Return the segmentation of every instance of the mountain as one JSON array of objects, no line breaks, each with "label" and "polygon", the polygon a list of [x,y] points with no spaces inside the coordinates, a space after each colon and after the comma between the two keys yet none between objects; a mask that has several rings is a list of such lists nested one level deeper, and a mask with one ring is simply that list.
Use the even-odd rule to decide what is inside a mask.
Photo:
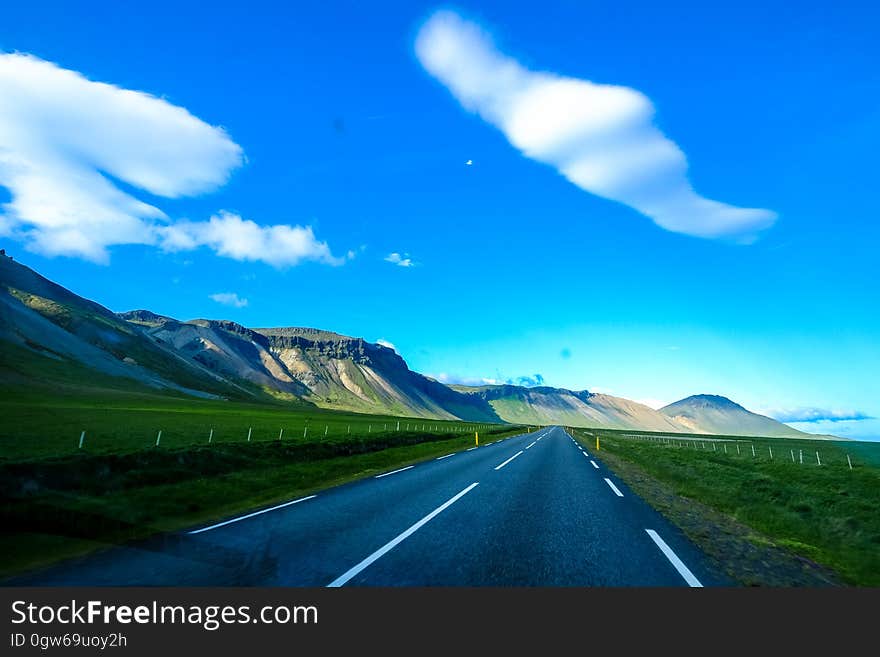
[{"label": "mountain", "polygon": [[149,389],[165,389],[205,397],[242,397],[251,394],[232,382],[224,381],[209,370],[188,360],[171,347],[151,340],[136,326],[120,318],[107,308],[79,296],[47,279],[3,254],[0,258],[0,381],[6,384],[32,383],[44,387],[99,385],[106,387],[133,386]]},{"label": "mountain", "polygon": [[464,386],[452,386],[456,390],[481,399],[488,403],[503,421],[520,424],[564,424],[572,426],[587,426],[673,432],[680,432],[684,428],[674,420],[647,406],[622,398],[585,391],[578,392],[550,387],[526,387],[511,385],[495,385],[471,388]]},{"label": "mountain", "polygon": [[0,386],[31,386],[49,392],[83,388],[157,390],[207,397],[300,404],[375,414],[525,424],[553,424],[653,431],[782,437],[814,437],[747,410],[726,398],[712,395],[696,395],[657,410],[629,400],[604,394],[555,388],[500,385],[473,387],[446,385],[409,369],[403,358],[393,349],[358,338],[312,328],[249,328],[231,321],[202,319],[183,321],[144,310],[115,313],[56,284],[0,252]]},{"label": "mountain", "polygon": [[773,419],[750,411],[723,396],[704,394],[699,394],[680,400],[662,408],[659,412],[690,431],[729,435],[744,435],[793,438],[814,438],[818,436],[799,431]]},{"label": "mountain", "polygon": [[300,398],[323,407],[360,412],[430,418],[498,422],[498,418],[489,406],[452,390],[440,383],[409,370],[404,360],[392,349],[357,338],[311,328],[267,328],[251,329],[229,321],[199,319],[183,322],[143,310],[120,313],[121,318],[137,325],[152,338],[227,380],[245,380],[257,386],[267,394],[283,399]]}]

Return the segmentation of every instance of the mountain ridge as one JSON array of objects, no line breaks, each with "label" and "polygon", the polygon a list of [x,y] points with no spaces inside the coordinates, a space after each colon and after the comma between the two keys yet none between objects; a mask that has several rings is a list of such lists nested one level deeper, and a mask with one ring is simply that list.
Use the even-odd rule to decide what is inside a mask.
[{"label": "mountain ridge", "polygon": [[145,387],[193,395],[234,399],[271,400],[366,413],[468,421],[547,424],[651,431],[792,437],[815,437],[753,412],[722,396],[706,394],[694,395],[657,410],[631,400],[585,390],[575,391],[547,386],[526,387],[508,384],[471,387],[446,384],[409,369],[407,363],[394,349],[359,338],[311,327],[276,327],[250,328],[230,320],[201,318],[183,321],[144,309],[116,313],[51,281],[7,256],[0,257],[0,384],[5,379],[27,381],[30,366],[45,359],[123,379],[130,379]]}]

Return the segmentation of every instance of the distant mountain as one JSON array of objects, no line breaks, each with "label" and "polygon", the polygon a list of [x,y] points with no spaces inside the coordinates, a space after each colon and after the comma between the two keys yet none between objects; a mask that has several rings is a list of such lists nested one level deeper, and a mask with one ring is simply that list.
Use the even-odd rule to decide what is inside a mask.
[{"label": "distant mountain", "polygon": [[584,391],[577,392],[549,387],[526,387],[511,385],[497,385],[472,388],[464,386],[452,386],[456,390],[485,400],[504,421],[521,424],[564,424],[574,426],[586,426],[673,432],[683,431],[682,426],[663,414],[642,404],[618,397]]},{"label": "distant mountain", "polygon": [[812,437],[771,419],[751,412],[722,396],[696,395],[657,410],[629,400],[608,395],[554,388],[505,385],[473,387],[446,385],[409,369],[405,361],[393,349],[358,338],[312,328],[249,328],[230,321],[201,319],[182,321],[144,309],[117,314],[54,283],[0,253],[0,386],[32,386],[50,392],[73,388],[163,390],[195,396],[302,404],[375,414],[540,425],[557,424],[651,431],[782,437]]},{"label": "distant mountain", "polygon": [[755,436],[804,438],[816,436],[799,431],[771,418],[751,412],[727,398],[722,396],[706,394],[699,394],[680,400],[660,409],[660,412],[689,431],[729,435],[751,435]]}]

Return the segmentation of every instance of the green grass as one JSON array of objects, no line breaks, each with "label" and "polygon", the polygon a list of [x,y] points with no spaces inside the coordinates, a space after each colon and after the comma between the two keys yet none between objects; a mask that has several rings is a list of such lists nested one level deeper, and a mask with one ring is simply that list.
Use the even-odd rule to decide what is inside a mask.
[{"label": "green grass", "polygon": [[[253,442],[277,441],[282,434],[282,442],[345,439],[352,437],[379,438],[383,435],[396,433],[399,421],[401,431],[436,435],[467,434],[499,425],[359,414],[318,409],[312,406],[222,401],[125,391],[96,390],[91,394],[75,391],[65,396],[55,395],[50,397],[35,391],[20,392],[6,388],[0,391],[0,462],[61,456],[75,453],[94,454],[124,453],[154,447],[158,432],[162,431],[159,447],[169,449],[210,444],[246,443],[249,431]],[[83,450],[78,447],[82,430],[86,432]]]},{"label": "green grass", "polygon": [[[673,488],[676,494],[696,501],[723,513],[753,529],[772,543],[833,570],[848,584],[880,586],[880,444],[813,440],[787,439],[734,438],[712,441],[704,436],[678,441],[668,434],[638,434],[631,432],[596,430],[576,430],[574,435],[587,445],[595,448],[595,434],[600,436],[600,453],[611,454],[637,466],[648,475]],[[816,451],[823,465],[816,463]],[[847,454],[854,465],[850,470]],[[799,462],[802,450],[805,462]]]},{"label": "green grass", "polygon": [[[0,536],[0,576],[7,576],[105,546],[189,527],[464,448],[474,443],[474,429],[480,432],[481,442],[490,442],[520,431],[518,427],[340,413],[293,406],[201,400],[125,391],[102,391],[89,398],[81,390],[49,398],[31,391],[12,391],[0,401],[0,522],[5,529]],[[77,447],[81,430],[87,430],[84,450]],[[163,431],[159,447],[154,446],[158,429]]]}]

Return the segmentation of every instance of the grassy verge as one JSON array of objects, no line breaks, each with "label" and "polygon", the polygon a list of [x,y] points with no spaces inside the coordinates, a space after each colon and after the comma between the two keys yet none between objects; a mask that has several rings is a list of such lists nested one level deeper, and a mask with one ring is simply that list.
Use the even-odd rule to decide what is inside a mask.
[{"label": "grassy verge", "polygon": [[[719,561],[737,581],[747,584],[780,585],[815,585],[841,583],[866,586],[880,586],[880,468],[877,464],[880,445],[839,443],[825,441],[743,438],[681,440],[673,436],[577,430],[574,435],[586,445],[594,447],[597,432],[600,439],[600,456],[632,488],[687,533],[691,539]],[[801,464],[800,452],[808,456]]]},{"label": "grassy verge", "polygon": [[[38,458],[6,458],[0,465],[0,523],[4,529],[0,537],[0,578],[112,545],[214,521],[227,516],[308,494],[317,490],[457,450],[473,444],[473,433],[402,431],[356,436],[330,434],[310,439],[220,442],[132,449],[123,445],[116,449]],[[481,442],[491,442],[522,431],[509,425],[498,425],[481,431]],[[366,425],[372,419],[361,416]]]}]

